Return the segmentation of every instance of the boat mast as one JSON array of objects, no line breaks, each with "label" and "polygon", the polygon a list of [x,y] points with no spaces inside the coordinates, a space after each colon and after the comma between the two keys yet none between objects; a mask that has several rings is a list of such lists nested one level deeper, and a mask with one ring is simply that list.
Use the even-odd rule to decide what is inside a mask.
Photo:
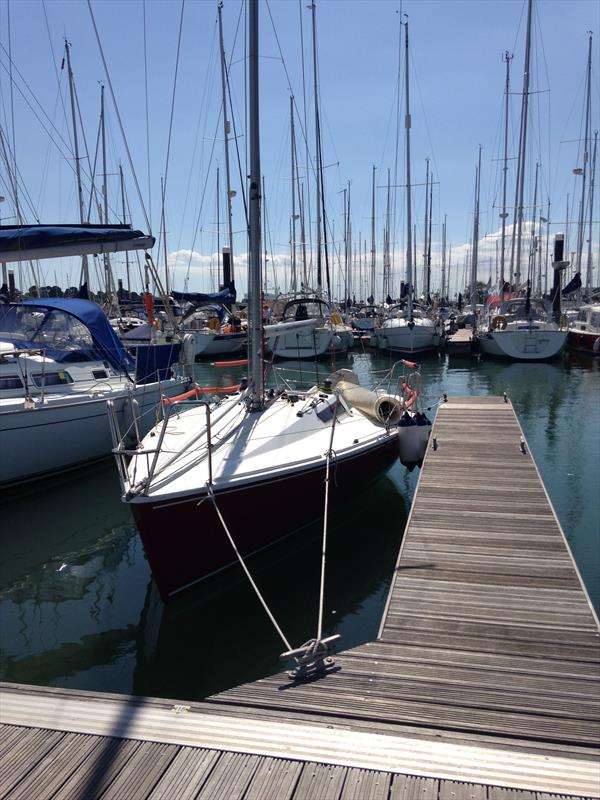
[{"label": "boat mast", "polygon": [[425,298],[428,306],[430,302],[431,282],[431,254],[432,232],[432,216],[433,194],[433,171],[430,176],[429,195],[429,210],[428,233],[427,262],[427,284]]},{"label": "boat mast", "polygon": [[426,171],[425,194],[424,228],[423,266],[423,294],[426,299],[427,293],[427,258],[428,246],[429,210],[428,206],[429,200],[429,158],[426,158]]},{"label": "boat mast", "polygon": [[262,313],[261,227],[261,180],[259,126],[259,53],[258,0],[249,0],[248,9],[248,24],[249,40],[248,63],[249,127],[250,174],[249,211],[249,346],[250,399],[252,410],[260,410],[263,405],[264,383],[262,355],[263,344]]},{"label": "boat mast", "polygon": [[317,267],[317,293],[321,296],[322,290],[321,231],[321,171],[322,167],[321,152],[320,119],[319,114],[318,91],[317,61],[316,42],[316,3],[312,2],[309,8],[312,14],[312,44],[313,66],[313,85],[314,95],[316,151],[315,167],[316,173],[316,245]]},{"label": "boat mast", "polygon": [[295,139],[294,116],[294,96],[290,95],[290,117],[291,165],[292,208],[291,223],[291,292],[297,293],[296,240],[296,209],[295,205],[296,199],[296,180],[295,157]]},{"label": "boat mast", "polygon": [[372,171],[372,204],[371,227],[371,263],[370,286],[370,297],[372,298],[371,302],[374,302],[375,294],[375,275],[376,269],[375,265],[376,255],[375,232],[375,178],[376,166],[373,164]]},{"label": "boat mast", "polygon": [[[74,82],[70,58],[70,43],[65,39],[65,50],[69,84],[70,99],[73,134],[73,143],[77,188],[79,207],[80,223],[83,225],[87,222],[86,217],[81,178],[81,171],[79,151],[76,114],[75,105]],[[89,292],[89,272],[87,255],[82,255],[82,270],[80,280],[80,284],[85,284]]]},{"label": "boat mast", "polygon": [[534,184],[533,213],[533,224],[531,234],[531,240],[528,264],[528,284],[531,290],[535,291],[535,256],[537,247],[535,227],[535,223],[537,211],[538,176],[539,174],[539,162],[536,162],[536,166]]},{"label": "boat mast", "polygon": [[[102,221],[104,225],[108,225],[108,206],[107,183],[107,168],[106,145],[105,120],[104,84],[101,84],[101,116],[100,114],[101,127],[102,171],[102,196],[103,200]],[[104,263],[106,296],[106,300],[108,304],[112,304],[112,296],[113,290],[110,258],[107,252],[103,256]]]},{"label": "boat mast", "polygon": [[443,301],[446,296],[446,247],[447,225],[447,215],[444,215],[444,220],[442,232],[442,255],[441,278],[441,282],[440,301]]},{"label": "boat mast", "polygon": [[576,266],[576,271],[581,273],[583,249],[585,220],[585,205],[589,156],[590,138],[591,84],[592,35],[590,31],[589,35],[586,80],[585,118],[584,129],[584,145],[582,175],[582,187],[579,214]]},{"label": "boat mast", "polygon": [[413,319],[413,299],[412,274],[413,270],[412,259],[413,255],[412,248],[412,224],[411,191],[410,150],[410,133],[411,123],[409,97],[409,51],[408,18],[406,16],[405,29],[405,114],[406,166],[406,208],[407,230],[406,262],[407,306],[407,318],[411,323]]},{"label": "boat mast", "polygon": [[352,235],[352,228],[350,215],[351,201],[351,186],[350,181],[348,181],[347,192],[347,204],[346,208],[347,220],[346,228],[347,244],[347,255],[346,266],[347,270],[346,277],[346,299],[351,298],[352,296],[352,271],[353,267],[352,254],[353,250]]},{"label": "boat mast", "polygon": [[506,220],[508,216],[506,208],[508,158],[509,97],[510,91],[510,65],[513,55],[505,51],[503,58],[506,64],[504,124],[504,146],[503,169],[502,210],[501,216],[502,222],[500,263],[500,286],[504,286],[505,278],[506,237]]},{"label": "boat mast", "polygon": [[223,120],[224,144],[224,154],[226,174],[227,214],[228,234],[229,256],[229,269],[230,281],[234,280],[233,240],[232,225],[232,198],[235,194],[231,189],[230,171],[229,148],[228,138],[230,131],[230,123],[227,117],[227,87],[226,60],[224,46],[222,20],[222,10],[223,4],[221,1],[218,5],[219,39],[220,43],[221,72]]},{"label": "boat mast", "polygon": [[528,8],[526,44],[522,104],[521,130],[522,134],[520,142],[519,163],[519,174],[517,212],[516,258],[515,269],[515,281],[518,286],[521,276],[520,262],[521,256],[522,234],[524,203],[524,185],[527,137],[528,109],[532,28],[532,6],[533,0],[528,0]]},{"label": "boat mast", "polygon": [[[126,210],[125,201],[124,182],[122,165],[120,163],[119,166],[121,198],[122,212],[122,224],[126,224]],[[129,295],[131,291],[129,258],[128,251],[125,251],[127,284],[127,289]]]},{"label": "boat mast", "polygon": [[587,258],[586,281],[586,293],[589,298],[592,288],[592,273],[593,269],[592,262],[592,242],[593,220],[593,210],[595,181],[596,163],[597,147],[598,131],[594,132],[594,142],[591,171],[590,180],[589,215],[589,224],[588,247]]},{"label": "boat mast", "polygon": [[[481,145],[479,146],[478,163],[476,171],[475,206],[474,213],[473,236],[473,240],[471,260],[471,286],[470,290],[471,298],[471,311],[476,315],[477,297],[477,279],[478,257],[479,221],[480,189],[481,159]],[[474,320],[474,328],[477,322]]]}]

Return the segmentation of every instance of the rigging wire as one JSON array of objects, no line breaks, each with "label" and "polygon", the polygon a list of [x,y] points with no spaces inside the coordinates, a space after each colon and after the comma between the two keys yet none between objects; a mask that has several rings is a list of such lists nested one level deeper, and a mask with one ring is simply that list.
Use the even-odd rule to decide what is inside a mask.
[{"label": "rigging wire", "polygon": [[129,165],[131,170],[141,208],[148,230],[149,235],[152,235],[152,229],[151,225],[141,191],[124,128],[114,92],[110,75],[104,53],[92,7],[91,0],[87,0],[87,4],[103,65],[109,88],[115,109],[119,126],[124,143]]},{"label": "rigging wire", "polygon": [[[171,104],[168,134],[166,158],[164,176],[161,194],[161,205],[162,209],[161,220],[164,220],[164,210],[167,187],[167,182],[170,158],[173,122],[179,67],[183,21],[184,17],[185,4],[185,0],[181,0],[181,7],[177,45]],[[162,224],[159,232],[158,251],[160,253],[161,238],[166,236],[166,230]],[[166,285],[169,286],[168,270],[168,266],[165,253],[165,265]]]},{"label": "rigging wire", "polygon": [[150,140],[149,117],[148,86],[148,70],[147,47],[146,9],[146,0],[143,0],[143,40],[144,62],[145,107],[146,144],[147,190],[148,194],[149,214],[150,221],[152,218],[152,201],[151,180],[150,157]]},{"label": "rigging wire", "polygon": [[12,59],[10,5],[10,0],[7,0],[7,28],[8,40],[9,60],[10,72],[9,70],[10,93],[11,124],[13,169],[14,177],[14,196],[15,212],[17,220],[20,224],[22,220],[19,203],[18,194],[17,168],[16,151],[15,125],[14,106],[14,87],[12,77]]},{"label": "rigging wire", "polygon": [[259,600],[280,637],[286,646],[288,650],[292,649],[284,634],[268,606],[244,561],[227,526],[219,508],[217,502],[213,489],[212,484],[207,483],[207,491],[209,498],[212,503],[236,556]]}]

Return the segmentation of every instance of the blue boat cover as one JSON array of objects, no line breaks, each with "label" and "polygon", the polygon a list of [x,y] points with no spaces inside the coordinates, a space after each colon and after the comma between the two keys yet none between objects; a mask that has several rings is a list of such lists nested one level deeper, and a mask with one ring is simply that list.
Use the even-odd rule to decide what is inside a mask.
[{"label": "blue boat cover", "polygon": [[157,344],[141,345],[136,346],[136,366],[135,377],[136,383],[141,384],[167,380],[172,377],[172,365],[178,360],[181,346],[179,342],[159,345]]},{"label": "blue boat cover", "polygon": [[[21,348],[44,349],[48,357],[60,362],[72,362],[84,360],[105,360],[117,371],[129,373],[134,370],[134,361],[113,330],[105,314],[95,303],[81,299],[46,298],[26,300],[18,304],[0,304],[0,339],[10,342]],[[34,309],[44,312],[44,317],[26,325],[23,312]],[[89,335],[82,334],[80,327],[71,325],[73,319],[84,325]]]},{"label": "blue boat cover", "polygon": [[117,241],[134,241],[145,236],[140,230],[132,230],[129,225],[112,227],[100,226],[84,226],[37,225],[33,226],[16,226],[0,227],[0,252],[17,252],[33,249],[59,248],[66,245],[89,244]]},{"label": "blue boat cover", "polygon": [[235,302],[236,298],[236,294],[235,289],[225,288],[219,292],[210,294],[172,291],[171,296],[179,302],[191,302],[198,306],[205,305],[211,303],[217,303],[230,304]]}]

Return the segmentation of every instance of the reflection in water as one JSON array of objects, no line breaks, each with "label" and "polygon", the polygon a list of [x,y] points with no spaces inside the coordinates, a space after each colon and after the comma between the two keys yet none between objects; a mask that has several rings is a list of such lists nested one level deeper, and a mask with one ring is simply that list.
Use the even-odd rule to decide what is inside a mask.
[{"label": "reflection in water", "polygon": [[[148,594],[133,691],[137,694],[198,698],[280,670],[279,653],[286,649],[265,614],[241,569],[234,568],[164,606],[153,591]],[[324,620],[327,633],[341,633],[344,650],[376,636],[407,513],[407,506],[391,481],[383,477],[360,497],[335,511],[329,531]],[[313,524],[249,561],[248,565],[264,597],[289,641],[297,646],[315,635],[317,623],[322,529]]]},{"label": "reflection in water", "polygon": [[[278,655],[284,648],[238,567],[231,569],[165,606],[157,594],[128,509],[121,504],[114,464],[108,462],[0,498],[0,678],[9,681],[193,699],[282,669]],[[424,397],[433,417],[442,394],[509,394],[593,600],[600,607],[600,569],[598,476],[600,472],[600,365],[597,360],[575,358],[551,364],[511,364],[434,356],[422,362]],[[420,471],[409,472],[398,462],[386,476],[336,509],[331,518],[325,603],[326,631],[342,633],[341,648],[346,649],[376,636],[408,509]],[[322,526],[313,525],[250,560],[252,572],[290,642],[300,644],[313,636],[316,628]],[[357,351],[334,365],[354,368],[365,386],[374,384],[374,370],[386,370],[394,359]],[[288,379],[307,386],[328,375],[328,365],[302,362],[279,362]],[[195,374],[200,384],[215,383],[213,369],[199,364]],[[231,369],[233,382],[240,377]]]}]

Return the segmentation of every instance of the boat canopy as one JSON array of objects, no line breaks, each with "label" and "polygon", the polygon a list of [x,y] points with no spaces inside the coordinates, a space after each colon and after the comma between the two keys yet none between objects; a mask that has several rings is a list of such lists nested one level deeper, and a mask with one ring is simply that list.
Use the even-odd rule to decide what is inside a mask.
[{"label": "boat canopy", "polygon": [[0,341],[9,342],[19,349],[42,349],[49,358],[58,362],[107,361],[115,370],[129,372],[136,366],[112,328],[104,312],[92,302],[80,299],[49,298],[28,300],[15,304],[0,304]]},{"label": "boat canopy", "polygon": [[0,226],[0,263],[5,263],[33,259],[40,259],[106,253],[153,248],[155,237],[148,236],[128,225],[105,226],[101,225],[32,225],[28,226]]},{"label": "boat canopy", "polygon": [[330,305],[324,300],[320,298],[310,297],[304,298],[295,298],[287,302],[283,310],[282,315],[283,320],[294,320],[299,321],[309,319],[323,319],[329,317],[331,313]]},{"label": "boat canopy", "polygon": [[192,303],[196,306],[202,306],[212,303],[231,304],[236,302],[236,293],[235,288],[226,288],[216,293],[199,293],[171,291],[171,297],[175,300],[181,303],[186,302]]},{"label": "boat canopy", "polygon": [[541,318],[546,318],[551,312],[547,303],[542,298],[532,298],[530,301],[530,309],[528,310],[526,306],[526,298],[512,298],[501,303],[499,311],[500,315],[513,317],[517,319],[525,319],[530,317]]}]

